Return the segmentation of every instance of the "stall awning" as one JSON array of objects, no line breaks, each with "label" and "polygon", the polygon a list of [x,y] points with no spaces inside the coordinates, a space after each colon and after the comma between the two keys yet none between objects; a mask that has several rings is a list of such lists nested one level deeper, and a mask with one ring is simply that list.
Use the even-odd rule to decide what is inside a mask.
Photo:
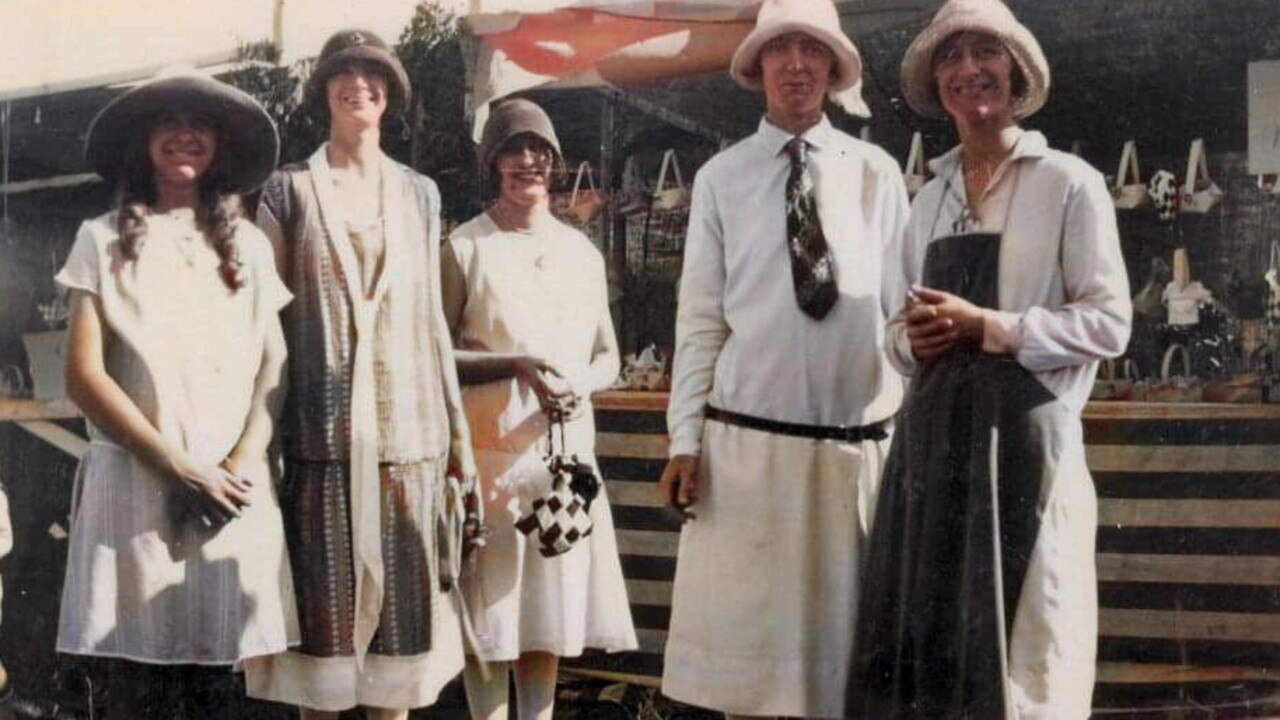
[{"label": "stall awning", "polygon": [[[541,87],[575,87],[642,82],[726,69],[735,47],[753,26],[759,0],[675,0],[640,2],[633,0],[594,0],[575,2],[560,0],[472,0],[466,23],[475,40],[469,56],[477,128],[483,124],[489,102],[513,93]],[[854,37],[925,16],[941,5],[940,0],[837,0],[844,30]]]}]

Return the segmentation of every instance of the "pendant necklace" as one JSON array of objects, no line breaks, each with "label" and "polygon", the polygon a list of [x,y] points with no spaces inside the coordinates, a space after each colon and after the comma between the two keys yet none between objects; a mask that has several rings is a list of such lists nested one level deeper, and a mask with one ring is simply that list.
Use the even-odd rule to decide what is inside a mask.
[{"label": "pendant necklace", "polygon": [[533,243],[534,251],[532,263],[535,270],[544,270],[546,250],[545,243],[537,239],[535,229],[531,227],[521,227],[515,224],[501,207],[499,202],[495,202],[491,207],[491,213],[496,226],[502,231],[530,237],[532,239],[520,242]]},{"label": "pendant necklace", "polygon": [[168,235],[174,247],[189,268],[194,268],[196,264],[198,251],[197,242],[204,239],[203,232],[195,225],[194,214],[179,210],[161,214],[157,216],[165,224],[169,226],[164,234]]}]

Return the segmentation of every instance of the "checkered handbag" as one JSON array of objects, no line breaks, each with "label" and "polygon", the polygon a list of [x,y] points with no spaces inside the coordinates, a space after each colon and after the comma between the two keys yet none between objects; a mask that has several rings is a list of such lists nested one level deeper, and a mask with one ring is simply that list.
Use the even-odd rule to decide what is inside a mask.
[{"label": "checkered handbag", "polygon": [[[589,515],[590,505],[600,490],[600,482],[593,467],[588,463],[580,462],[576,455],[569,455],[565,449],[563,420],[548,426],[548,448],[545,460],[553,479],[551,490],[544,496],[534,500],[529,511],[515,523],[516,529],[538,541],[539,553],[544,557],[554,557],[568,552],[593,531],[593,523]],[[559,428],[560,451],[556,453],[553,432]]]}]

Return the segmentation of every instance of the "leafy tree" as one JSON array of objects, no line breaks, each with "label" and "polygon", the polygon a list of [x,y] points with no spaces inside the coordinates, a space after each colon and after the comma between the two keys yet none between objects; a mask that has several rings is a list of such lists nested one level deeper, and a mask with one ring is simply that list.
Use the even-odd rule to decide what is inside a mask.
[{"label": "leafy tree", "polygon": [[315,64],[314,59],[301,60],[289,65],[279,65],[279,50],[269,40],[241,47],[239,67],[225,78],[229,83],[250,94],[262,104],[277,125],[281,141],[281,165],[306,158],[325,138],[325,129],[302,105],[305,82]]},{"label": "leafy tree", "polygon": [[457,221],[468,219],[479,212],[477,167],[466,109],[466,74],[460,25],[457,17],[437,0],[426,0],[417,6],[414,16],[400,36],[397,51],[414,87],[414,102],[408,119],[412,127],[411,163],[414,168],[434,178],[440,186],[445,217]]},{"label": "leafy tree", "polygon": [[[413,102],[403,118],[387,118],[382,135],[385,152],[435,179],[440,187],[445,218],[458,222],[479,213],[477,169],[466,110],[466,76],[459,19],[437,0],[425,0],[416,7],[413,18],[400,35],[396,49],[413,85]],[[269,41],[247,45],[241,49],[239,66],[224,79],[258,99],[277,124],[281,137],[281,164],[305,159],[325,138],[325,127],[303,104],[306,81],[315,65],[314,59],[302,60],[287,66],[278,64],[279,52]]]}]

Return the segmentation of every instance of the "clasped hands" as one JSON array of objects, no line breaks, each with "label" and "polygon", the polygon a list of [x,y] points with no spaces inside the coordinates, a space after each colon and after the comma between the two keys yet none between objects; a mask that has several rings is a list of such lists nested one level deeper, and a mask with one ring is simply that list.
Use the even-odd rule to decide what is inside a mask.
[{"label": "clasped hands", "polygon": [[239,472],[238,464],[229,456],[216,466],[205,466],[195,463],[181,463],[174,472],[186,490],[185,496],[190,514],[207,528],[216,529],[241,516],[243,509],[251,504],[250,493],[254,482]]},{"label": "clasped hands", "polygon": [[907,303],[902,312],[906,325],[906,332],[914,357],[920,361],[929,361],[949,351],[959,345],[983,343],[984,315],[981,308],[958,296],[938,290],[916,285],[908,293]]}]

